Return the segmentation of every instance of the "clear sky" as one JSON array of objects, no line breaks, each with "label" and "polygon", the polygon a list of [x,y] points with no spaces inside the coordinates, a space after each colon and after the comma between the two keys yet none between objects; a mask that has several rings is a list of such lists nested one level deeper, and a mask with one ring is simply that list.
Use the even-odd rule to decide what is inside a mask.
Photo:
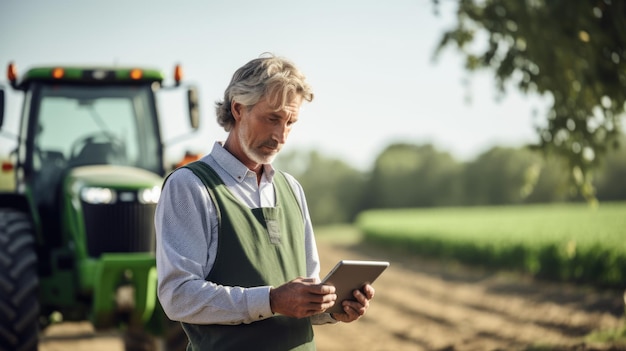
[{"label": "clear sky", "polygon": [[[203,129],[189,142],[193,151],[206,153],[215,140],[224,140],[226,133],[215,123],[214,102],[221,98],[233,72],[247,61],[267,51],[285,57],[295,62],[307,76],[315,92],[314,102],[304,105],[297,123],[284,150],[315,148],[327,155],[340,158],[358,168],[367,169],[379,153],[392,142],[431,143],[441,150],[451,152],[458,160],[469,160],[495,145],[515,146],[536,140],[532,110],[538,107],[538,100],[521,97],[514,89],[498,103],[491,72],[469,76],[463,71],[460,55],[450,48],[437,61],[433,61],[434,49],[444,29],[451,28],[456,0],[444,0],[440,16],[434,15],[432,0],[340,0],[293,1],[281,0],[262,1],[246,0],[222,1],[194,0],[171,1],[161,0],[0,0],[0,83],[7,91],[6,66],[10,61],[16,62],[19,73],[32,66],[42,64],[95,64],[142,65],[164,69],[170,83],[171,72],[176,63],[183,64],[186,81],[199,86]],[[9,92],[4,125],[14,130],[21,101],[18,95]],[[0,145],[7,146],[7,138],[0,138]],[[471,104],[467,103],[467,91],[471,91]]]}]

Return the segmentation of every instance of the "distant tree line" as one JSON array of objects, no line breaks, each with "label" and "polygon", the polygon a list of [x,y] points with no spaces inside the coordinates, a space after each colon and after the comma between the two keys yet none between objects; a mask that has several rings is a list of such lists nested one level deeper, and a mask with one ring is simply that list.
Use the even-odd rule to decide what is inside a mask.
[{"label": "distant tree line", "polygon": [[[305,190],[312,219],[315,224],[350,223],[362,210],[378,208],[404,208],[446,206],[484,206],[579,201],[584,200],[571,180],[571,170],[562,158],[543,154],[531,148],[494,147],[468,162],[460,162],[448,153],[438,150],[430,144],[420,145],[405,143],[396,143],[389,146],[379,154],[370,170],[361,172],[344,161],[312,151],[298,150],[283,154],[276,161],[277,167],[290,173],[298,179]],[[626,200],[626,149],[622,147],[608,154],[593,179],[596,198],[601,202]]]}]

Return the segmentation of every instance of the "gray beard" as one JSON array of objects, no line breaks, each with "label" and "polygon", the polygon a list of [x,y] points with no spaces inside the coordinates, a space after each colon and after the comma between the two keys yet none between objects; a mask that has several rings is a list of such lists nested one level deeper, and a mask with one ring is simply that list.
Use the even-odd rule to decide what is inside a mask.
[{"label": "gray beard", "polygon": [[272,163],[275,158],[277,153],[268,156],[259,154],[249,147],[250,143],[245,135],[245,130],[240,129],[239,139],[241,142],[241,146],[243,151],[248,158],[253,161],[259,164],[268,164]]}]

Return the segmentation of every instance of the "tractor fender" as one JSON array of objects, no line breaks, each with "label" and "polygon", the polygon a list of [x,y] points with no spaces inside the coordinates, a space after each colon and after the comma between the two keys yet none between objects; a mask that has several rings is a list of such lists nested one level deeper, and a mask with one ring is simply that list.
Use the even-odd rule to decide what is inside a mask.
[{"label": "tractor fender", "polygon": [[24,213],[28,213],[32,215],[31,207],[30,203],[28,199],[25,195],[16,193],[0,193],[0,207],[4,207],[11,208],[18,210]]}]

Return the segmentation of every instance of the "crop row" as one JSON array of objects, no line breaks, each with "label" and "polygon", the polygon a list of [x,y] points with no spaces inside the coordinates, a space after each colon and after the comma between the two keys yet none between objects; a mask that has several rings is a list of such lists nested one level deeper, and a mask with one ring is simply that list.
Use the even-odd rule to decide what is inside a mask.
[{"label": "crop row", "polygon": [[401,248],[418,255],[458,261],[463,263],[501,269],[521,271],[543,279],[573,282],[611,288],[626,288],[626,203],[605,203],[594,209],[583,204],[537,205],[486,207],[409,209],[397,210],[372,210],[364,212],[357,218],[357,225],[364,235],[365,240],[381,245]]}]

